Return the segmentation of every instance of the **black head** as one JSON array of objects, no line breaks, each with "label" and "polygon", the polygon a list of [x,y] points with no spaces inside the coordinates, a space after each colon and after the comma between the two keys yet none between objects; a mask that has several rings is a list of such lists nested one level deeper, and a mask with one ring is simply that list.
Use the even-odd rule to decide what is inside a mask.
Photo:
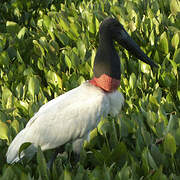
[{"label": "black head", "polygon": [[94,73],[96,77],[99,77],[102,73],[106,74],[116,79],[120,79],[120,62],[119,57],[114,47],[113,42],[114,41],[116,41],[126,49],[133,55],[137,58],[153,67],[157,67],[157,66],[140,48],[136,43],[128,34],[125,30],[123,26],[119,22],[117,19],[113,18],[109,17],[111,18],[106,18],[101,24],[99,30],[100,39],[99,42],[99,47],[95,58],[94,69]]},{"label": "black head", "polygon": [[101,24],[99,30],[100,38],[105,35],[109,36],[109,38],[111,38],[113,40],[118,40],[119,34],[122,28],[123,29],[124,29],[122,25],[123,24],[120,24],[118,20],[114,18],[109,17],[105,19]]}]

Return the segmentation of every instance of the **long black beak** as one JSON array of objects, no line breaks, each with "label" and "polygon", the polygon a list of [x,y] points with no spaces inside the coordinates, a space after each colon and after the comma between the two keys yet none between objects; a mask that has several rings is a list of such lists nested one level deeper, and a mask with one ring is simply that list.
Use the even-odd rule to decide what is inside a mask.
[{"label": "long black beak", "polygon": [[144,62],[148,64],[153,68],[154,67],[159,67],[144,53],[136,43],[129,35],[125,30],[124,28],[121,28],[119,36],[117,38],[118,43],[124,47],[126,49],[133,55],[137,58]]}]

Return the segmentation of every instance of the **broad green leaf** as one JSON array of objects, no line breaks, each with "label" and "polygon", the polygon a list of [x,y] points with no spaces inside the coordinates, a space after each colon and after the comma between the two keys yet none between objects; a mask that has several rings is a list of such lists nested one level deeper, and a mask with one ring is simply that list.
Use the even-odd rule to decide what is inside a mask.
[{"label": "broad green leaf", "polygon": [[9,108],[13,107],[12,106],[12,92],[6,87],[2,87],[2,105],[4,109]]},{"label": "broad green leaf", "polygon": [[33,45],[34,43],[35,47],[37,47],[38,50],[37,51],[39,54],[39,48],[41,51],[41,53],[44,57],[45,55],[45,51],[43,47],[42,47],[40,43],[39,44],[37,40],[33,40]]},{"label": "broad green leaf", "polygon": [[37,156],[37,160],[39,172],[43,180],[48,180],[49,179],[48,174],[48,170],[45,158],[43,154],[43,152],[42,152],[40,147],[38,147]]},{"label": "broad green leaf", "polygon": [[79,53],[79,56],[83,61],[86,53],[86,49],[85,45],[83,41],[78,41],[77,44],[78,49]]},{"label": "broad green leaf", "polygon": [[7,40],[6,36],[4,35],[6,34],[0,34],[0,52],[2,52],[5,47]]},{"label": "broad green leaf", "polygon": [[20,63],[23,63],[23,60],[18,50],[17,51],[17,58]]},{"label": "broad green leaf", "polygon": [[6,26],[7,32],[12,33],[17,33],[19,30],[19,25],[15,22],[11,21],[7,21],[6,24]]},{"label": "broad green leaf", "polygon": [[171,113],[169,120],[167,128],[167,133],[169,133],[173,131],[174,125],[176,123],[175,119],[174,119],[172,114]]},{"label": "broad green leaf", "polygon": [[78,38],[78,37],[80,34],[78,30],[79,28],[77,24],[73,22],[73,23],[70,24],[71,29],[70,29],[76,38]]},{"label": "broad green leaf", "polygon": [[153,59],[157,62],[160,63],[160,59],[158,51],[156,49],[155,54]]},{"label": "broad green leaf", "polygon": [[162,167],[161,167],[156,171],[155,172],[152,176],[151,179],[154,180],[168,180],[167,176],[163,174],[162,169]]},{"label": "broad green leaf", "polygon": [[4,171],[3,176],[2,175],[1,180],[7,180],[16,179],[15,174],[13,170],[13,167],[12,166],[8,166]]},{"label": "broad green leaf", "polygon": [[128,155],[128,151],[126,146],[124,142],[120,142],[113,150],[111,154],[111,160],[114,162],[119,162],[119,164],[124,165],[124,163],[125,163],[127,159],[126,159]]},{"label": "broad green leaf", "polygon": [[167,54],[169,53],[169,49],[168,40],[166,32],[165,31],[162,35],[161,33],[160,40],[160,45],[159,43],[161,51],[165,53],[166,54]]},{"label": "broad green leaf", "polygon": [[173,15],[177,15],[178,12],[180,12],[180,2],[176,0],[171,0],[170,3],[170,8],[171,12]]},{"label": "broad green leaf", "polygon": [[150,152],[148,150],[148,160],[151,167],[155,170],[159,169],[158,168],[157,165]]},{"label": "broad green leaf", "polygon": [[143,129],[142,129],[141,133],[142,131],[142,135],[144,139],[144,142],[148,147],[152,142],[151,138],[150,133]]},{"label": "broad green leaf", "polygon": [[83,76],[80,76],[78,80],[79,84],[81,84],[85,82],[85,80]]},{"label": "broad green leaf", "polygon": [[69,23],[65,18],[61,18],[61,16],[59,19],[60,23],[59,24],[61,28],[67,32],[68,32],[70,28],[69,27]]},{"label": "broad green leaf", "polygon": [[103,165],[104,161],[105,161],[104,156],[102,153],[96,150],[93,150],[93,152],[95,159],[98,164]]},{"label": "broad green leaf", "polygon": [[46,15],[44,15],[43,18],[43,24],[47,27],[45,28],[50,29],[51,27],[51,22],[50,18]]},{"label": "broad green leaf", "polygon": [[59,32],[60,31],[55,31],[55,34],[58,39],[59,39],[62,44],[66,46],[70,44],[70,40],[65,33]]},{"label": "broad green leaf", "polygon": [[142,160],[142,165],[144,173],[145,173],[149,172],[150,166],[149,168],[148,155],[148,149],[146,149],[148,148],[144,149],[142,153],[142,158],[141,156]]},{"label": "broad green leaf", "polygon": [[19,130],[19,124],[18,120],[13,120],[13,123],[12,121],[11,125],[16,132],[17,134]]},{"label": "broad green leaf", "polygon": [[123,118],[122,118],[120,122],[120,133],[121,137],[127,137],[128,135],[128,130],[127,123],[127,119]]},{"label": "broad green leaf", "polygon": [[8,133],[9,129],[8,131],[8,125],[7,127],[6,123],[0,121],[0,139],[4,139],[7,140],[8,144],[9,142]]},{"label": "broad green leaf", "polygon": [[[176,130],[175,135],[176,144],[179,146],[180,144],[180,127]],[[180,119],[179,118],[179,120],[180,120]]]},{"label": "broad green leaf", "polygon": [[60,87],[58,88],[62,89],[62,81],[58,74],[54,72],[49,70],[45,75],[46,77],[47,82],[53,84],[55,86]]},{"label": "broad green leaf", "polygon": [[101,126],[101,128],[99,124],[100,130],[100,131],[103,132],[101,133],[106,135],[109,131],[110,133],[111,127],[111,126],[109,122],[104,122]]},{"label": "broad green leaf", "polygon": [[123,168],[122,168],[118,174],[118,179],[123,180],[124,180],[127,179],[125,180],[130,179],[131,169],[131,168],[126,165],[128,164],[125,164]]},{"label": "broad green leaf", "polygon": [[151,146],[151,154],[153,157],[153,158],[157,165],[163,164],[163,153],[161,153],[158,146],[153,144]]},{"label": "broad green leaf", "polygon": [[23,39],[26,32],[26,27],[23,27],[19,32],[17,36],[19,39]]},{"label": "broad green leaf", "polygon": [[10,62],[10,59],[8,53],[5,51],[4,51],[0,53],[0,66],[5,66],[3,65],[8,66]]},{"label": "broad green leaf", "polygon": [[173,57],[173,61],[177,62],[176,63],[176,64],[180,64],[180,48],[178,48],[175,52]]},{"label": "broad green leaf", "polygon": [[173,37],[171,41],[172,45],[175,49],[177,49],[179,44],[179,34],[177,32]]},{"label": "broad green leaf", "polygon": [[180,102],[180,90],[179,91],[178,89],[177,94]]},{"label": "broad green leaf", "polygon": [[155,39],[154,34],[154,30],[152,30],[150,34],[149,41],[150,39],[151,45],[152,47],[154,44]]},{"label": "broad green leaf", "polygon": [[154,96],[150,95],[149,97],[149,101],[157,106],[159,106],[159,104],[157,100]]},{"label": "broad green leaf", "polygon": [[25,68],[23,75],[26,76],[33,76],[34,72],[32,68],[30,67],[26,69]]},{"label": "broad green leaf", "polygon": [[64,180],[71,180],[72,179],[71,176],[70,172],[66,169],[65,171],[64,169]]},{"label": "broad green leaf", "polygon": [[134,89],[136,84],[136,76],[133,72],[130,77],[129,82],[131,88]]},{"label": "broad green leaf", "polygon": [[149,74],[151,70],[151,69],[149,65],[143,62],[141,62],[141,71],[144,73]]},{"label": "broad green leaf", "polygon": [[69,69],[70,70],[72,66],[72,64],[70,59],[66,54],[65,57],[65,62],[67,66]]},{"label": "broad green leaf", "polygon": [[165,138],[164,144],[164,148],[165,152],[171,155],[175,155],[174,154],[176,151],[176,143],[174,137],[169,133],[168,133]]},{"label": "broad green leaf", "polygon": [[176,77],[178,72],[177,70],[178,68],[176,62],[175,62],[171,60],[170,61],[173,67],[173,71],[175,75]]},{"label": "broad green leaf", "polygon": [[33,77],[30,77],[28,84],[28,90],[33,97],[36,95],[38,95],[40,88],[40,84],[39,79],[35,76],[31,76]]}]

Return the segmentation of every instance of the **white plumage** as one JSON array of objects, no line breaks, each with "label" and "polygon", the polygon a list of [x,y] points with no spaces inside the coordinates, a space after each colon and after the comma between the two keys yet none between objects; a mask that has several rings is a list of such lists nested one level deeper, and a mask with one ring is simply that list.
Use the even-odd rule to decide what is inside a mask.
[{"label": "white plumage", "polygon": [[[27,124],[25,128],[17,135],[10,145],[6,154],[8,163],[13,163],[19,161],[19,149],[22,144],[26,142],[31,142],[28,153],[33,153],[37,151],[37,147],[40,146],[42,150],[52,149],[60,146],[69,142],[72,142],[74,152],[79,153],[83,144],[84,140],[88,138],[89,133],[96,127],[100,120],[101,116],[105,116],[109,114],[115,115],[119,113],[124,102],[123,95],[119,92],[117,90],[111,93],[106,93],[100,88],[89,83],[87,80],[85,83],[74,89],[50,101],[46,104],[42,106],[39,110],[30,120]],[[27,152],[22,152],[20,157],[22,158]]]}]

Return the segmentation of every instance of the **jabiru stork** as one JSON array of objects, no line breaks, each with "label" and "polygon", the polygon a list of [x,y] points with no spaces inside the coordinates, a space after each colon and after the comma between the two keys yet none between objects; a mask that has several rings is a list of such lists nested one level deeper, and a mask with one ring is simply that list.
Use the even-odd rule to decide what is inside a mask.
[{"label": "jabiru stork", "polygon": [[[40,146],[43,151],[60,147],[67,143],[72,143],[72,148],[75,154],[79,155],[84,141],[87,140],[91,131],[96,128],[102,116],[105,117],[109,114],[116,115],[120,112],[124,102],[124,96],[117,90],[120,84],[120,78],[121,74],[120,67],[120,59],[114,45],[114,41],[116,41],[133,55],[137,58],[153,67],[158,67],[140,48],[128,34],[125,30],[122,24],[120,24],[118,20],[114,18],[108,17],[101,24],[99,30],[99,46],[95,57],[94,66],[94,79],[88,80],[79,86],[54,99],[43,105],[35,115],[30,119],[25,128],[18,133],[10,145],[6,154],[8,163],[12,163],[17,162],[26,155],[33,154],[37,151],[37,147]],[[21,152],[19,157],[19,147],[26,142],[32,143],[27,149]]]}]

